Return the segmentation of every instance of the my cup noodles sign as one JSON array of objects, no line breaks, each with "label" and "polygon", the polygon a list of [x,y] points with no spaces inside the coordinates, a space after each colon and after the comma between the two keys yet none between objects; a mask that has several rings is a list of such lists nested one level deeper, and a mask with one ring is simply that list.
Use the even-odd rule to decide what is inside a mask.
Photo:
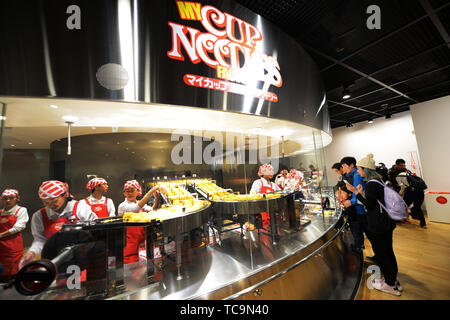
[{"label": "my cup noodles sign", "polygon": [[[187,74],[183,77],[186,85],[229,92],[244,95],[251,95],[257,98],[274,102],[278,101],[277,94],[267,91],[271,85],[282,87],[282,78],[280,72],[280,67],[276,59],[261,52],[262,42],[262,35],[259,29],[248,23],[227,13],[222,12],[215,7],[195,2],[176,1],[180,18],[186,20],[199,21],[205,31],[168,21],[172,34],[172,49],[166,53],[170,59],[184,61],[186,56],[195,64],[202,62],[217,71],[217,79],[199,75]],[[259,80],[263,83],[262,88],[258,88]]]}]

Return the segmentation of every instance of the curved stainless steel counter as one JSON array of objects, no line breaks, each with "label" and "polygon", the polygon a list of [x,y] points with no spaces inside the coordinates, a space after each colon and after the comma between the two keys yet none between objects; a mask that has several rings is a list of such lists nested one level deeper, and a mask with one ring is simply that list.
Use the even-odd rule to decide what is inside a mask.
[{"label": "curved stainless steel counter", "polygon": [[[260,241],[255,241],[256,233],[250,232],[242,239],[239,235],[230,233],[227,238],[223,239],[221,245],[206,246],[187,255],[183,269],[183,279],[176,281],[176,272],[171,267],[172,261],[166,261],[161,281],[125,293],[111,298],[128,300],[179,299],[347,299],[353,298],[359,285],[362,273],[362,257],[354,254],[350,248],[349,232],[345,230],[344,218],[312,216],[310,225],[300,231],[286,235],[274,246],[269,236],[260,235]],[[135,265],[125,273],[135,272],[140,266]]]}]

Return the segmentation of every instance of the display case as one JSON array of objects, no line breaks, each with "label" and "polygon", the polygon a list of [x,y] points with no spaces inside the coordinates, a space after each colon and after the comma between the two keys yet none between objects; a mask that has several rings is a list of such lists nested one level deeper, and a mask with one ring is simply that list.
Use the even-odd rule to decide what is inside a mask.
[{"label": "display case", "polygon": [[[0,24],[16,37],[6,37],[0,56],[6,68],[0,75],[0,135],[1,187],[20,190],[20,205],[28,209],[29,216],[37,215],[44,204],[37,193],[41,183],[50,179],[68,183],[71,198],[81,201],[90,195],[85,184],[94,177],[105,178],[109,187],[104,195],[113,201],[117,213],[107,218],[79,219],[76,223],[66,224],[54,235],[48,238],[40,255],[9,278],[0,290],[0,299],[304,299],[351,298],[359,281],[361,262],[350,249],[339,204],[328,184],[323,150],[332,140],[324,87],[315,63],[296,42],[259,16],[231,1],[199,2],[195,20],[178,1],[151,2],[147,1],[119,1],[113,4],[83,2],[83,8],[118,14],[116,20],[107,15],[94,18],[86,14],[84,31],[77,34],[59,26],[50,16],[56,12],[65,12],[64,3],[44,1],[41,8],[29,3],[29,11],[13,4]],[[136,179],[145,193],[156,185],[163,188],[148,203],[154,207],[147,212],[126,212],[118,217],[117,206],[124,201],[124,182]],[[139,234],[138,259],[128,264],[124,258],[130,234]],[[274,182],[284,169],[296,182],[280,191]],[[22,233],[25,253],[34,242],[30,220]],[[42,12],[41,19],[28,19],[20,29],[10,22],[32,16],[33,9]],[[43,30],[45,42],[16,42],[20,39],[40,39],[35,30]],[[35,68],[27,62],[32,58],[45,64],[45,69]],[[24,56],[11,53],[20,45]],[[26,74],[26,86],[18,75]]]}]

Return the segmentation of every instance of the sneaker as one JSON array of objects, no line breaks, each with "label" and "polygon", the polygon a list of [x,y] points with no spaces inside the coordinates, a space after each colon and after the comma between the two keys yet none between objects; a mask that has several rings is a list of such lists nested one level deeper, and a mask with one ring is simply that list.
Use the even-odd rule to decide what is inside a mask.
[{"label": "sneaker", "polygon": [[427,229],[427,225],[421,225],[420,227],[424,229]]},{"label": "sneaker", "polygon": [[401,292],[394,286],[390,286],[386,283],[384,279],[380,280],[382,281],[374,281],[373,284],[373,288],[380,291],[391,294],[396,296],[400,296],[401,294]]},{"label": "sneaker", "polygon": [[402,292],[403,290],[403,288],[400,283],[398,279],[397,278],[395,286],[398,291]]}]

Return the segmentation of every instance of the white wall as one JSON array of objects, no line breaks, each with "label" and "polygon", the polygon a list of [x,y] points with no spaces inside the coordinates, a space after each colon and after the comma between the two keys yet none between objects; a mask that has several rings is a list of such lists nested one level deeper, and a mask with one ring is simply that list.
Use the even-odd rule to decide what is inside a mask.
[{"label": "white wall", "polygon": [[[431,221],[443,222],[450,223],[450,197],[448,193],[450,192],[450,171],[449,167],[450,161],[450,96],[432,100],[414,105],[410,107],[420,153],[421,162],[423,165],[423,176],[428,186],[425,203],[429,209],[428,216]],[[448,202],[445,205],[436,203],[437,196],[446,197]],[[448,194],[435,195],[427,193],[430,192],[445,192]]]},{"label": "white wall", "polygon": [[[338,162],[345,156],[353,156],[358,160],[364,157],[369,153],[373,153],[376,164],[383,161],[389,169],[394,164],[396,159],[401,158],[405,160],[408,168],[411,168],[411,152],[418,154],[418,148],[410,111],[406,111],[398,114],[394,114],[391,119],[377,118],[371,125],[367,121],[356,123],[352,128],[340,127],[333,130],[333,140],[325,149],[326,167],[330,185],[336,184],[337,176],[331,169],[333,163]],[[450,139],[447,142],[447,148],[450,148]],[[420,159],[417,164],[420,166]],[[447,119],[450,121],[450,115]]]},{"label": "white wall", "polygon": [[410,106],[418,145],[421,152],[420,156],[423,167],[423,174],[430,191],[450,191],[450,172],[449,168],[450,160],[450,96],[445,97]]}]

